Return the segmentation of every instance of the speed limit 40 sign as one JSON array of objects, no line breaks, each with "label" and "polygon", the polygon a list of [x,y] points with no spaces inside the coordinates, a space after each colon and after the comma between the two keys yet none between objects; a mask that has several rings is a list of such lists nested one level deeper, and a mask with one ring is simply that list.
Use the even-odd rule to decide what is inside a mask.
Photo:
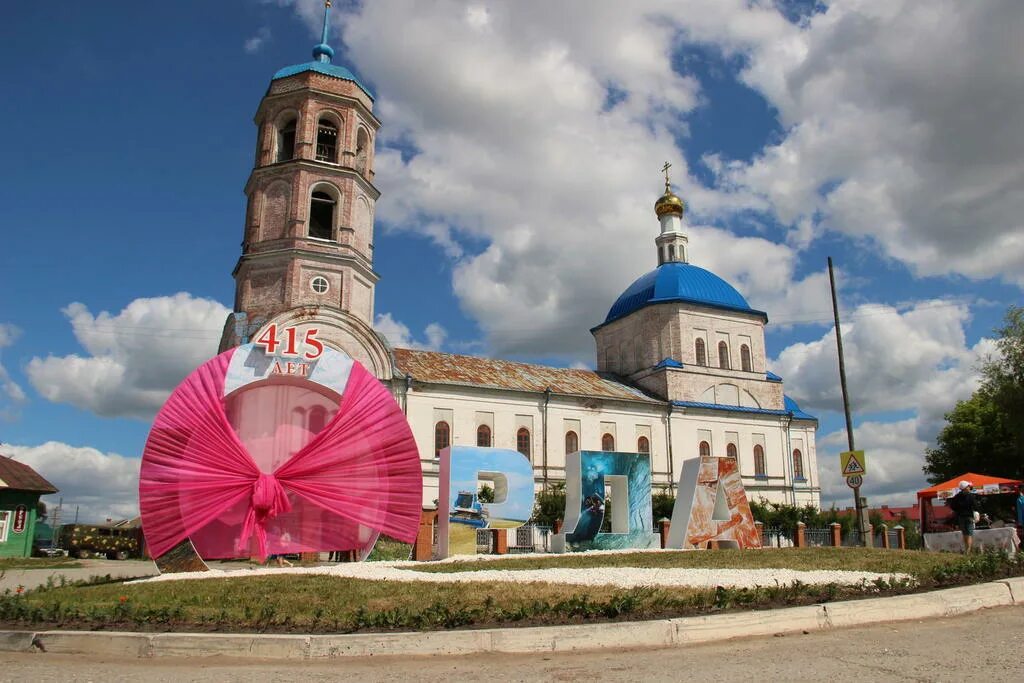
[{"label": "speed limit 40 sign", "polygon": [[853,488],[857,488],[861,486],[863,482],[863,477],[860,475],[852,475],[854,476],[847,477],[846,481],[849,487]]}]

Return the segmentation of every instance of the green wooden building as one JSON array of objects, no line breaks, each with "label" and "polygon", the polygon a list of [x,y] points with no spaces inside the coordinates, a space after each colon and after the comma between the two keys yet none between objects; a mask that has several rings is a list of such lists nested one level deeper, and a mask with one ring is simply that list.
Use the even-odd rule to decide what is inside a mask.
[{"label": "green wooden building", "polygon": [[28,466],[0,454],[0,558],[31,556],[37,515],[37,504],[41,495],[56,493],[59,490]]}]

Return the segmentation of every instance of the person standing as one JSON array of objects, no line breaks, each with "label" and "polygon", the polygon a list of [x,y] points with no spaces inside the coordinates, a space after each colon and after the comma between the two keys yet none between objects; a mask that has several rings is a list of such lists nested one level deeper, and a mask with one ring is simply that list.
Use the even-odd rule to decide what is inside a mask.
[{"label": "person standing", "polygon": [[973,537],[975,529],[975,519],[974,514],[977,506],[976,497],[972,490],[972,484],[966,480],[961,480],[958,485],[959,492],[949,500],[949,505],[956,515],[959,526],[963,536],[964,546],[964,552],[971,552],[973,545]]},{"label": "person standing", "polygon": [[1018,528],[1018,535],[1020,540],[1024,542],[1024,487],[1018,487],[1018,493],[1015,510],[1016,514],[1016,524]]}]

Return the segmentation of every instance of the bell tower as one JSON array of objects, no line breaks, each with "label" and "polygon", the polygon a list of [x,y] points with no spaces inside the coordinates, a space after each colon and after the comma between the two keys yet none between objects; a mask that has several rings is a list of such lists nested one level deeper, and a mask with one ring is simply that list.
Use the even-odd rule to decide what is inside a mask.
[{"label": "bell tower", "polygon": [[[374,346],[373,356],[387,349],[372,330],[375,285],[379,278],[373,269],[373,215],[379,192],[373,184],[374,142],[380,123],[373,113],[373,95],[347,68],[331,63],[335,53],[328,43],[330,0],[326,0],[321,41],[312,50],[313,61],[282,68],[273,77],[255,115],[257,134],[255,163],[244,190],[248,199],[241,256],[233,272],[236,285],[234,312],[226,324],[220,349],[244,343],[268,322],[328,316],[343,330],[320,330],[339,349],[360,360],[369,351],[355,346]],[[376,364],[363,363],[378,374],[390,376],[390,368],[374,367],[386,361],[381,357]]]}]

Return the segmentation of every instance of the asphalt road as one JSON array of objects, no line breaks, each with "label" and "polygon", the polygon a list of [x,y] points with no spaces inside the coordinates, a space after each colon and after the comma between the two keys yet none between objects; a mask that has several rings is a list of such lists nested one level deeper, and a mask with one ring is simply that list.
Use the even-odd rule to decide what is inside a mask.
[{"label": "asphalt road", "polygon": [[0,593],[7,589],[15,590],[20,584],[27,590],[45,584],[48,577],[53,576],[56,581],[61,574],[69,581],[89,579],[94,576],[103,576],[109,574],[114,577],[129,578],[151,576],[159,573],[153,561],[135,560],[120,561],[103,559],[76,560],[83,566],[79,568],[26,569],[10,569],[0,572]]},{"label": "asphalt road", "polygon": [[939,620],[901,622],[783,637],[754,638],[681,648],[614,650],[578,654],[512,655],[412,658],[349,658],[321,661],[275,661],[219,658],[124,660],[87,656],[0,653],[0,681],[145,681],[149,683],[188,681],[315,681],[338,680],[382,681],[652,681],[812,681],[872,683],[888,681],[1024,681],[1024,606],[996,608]]}]

